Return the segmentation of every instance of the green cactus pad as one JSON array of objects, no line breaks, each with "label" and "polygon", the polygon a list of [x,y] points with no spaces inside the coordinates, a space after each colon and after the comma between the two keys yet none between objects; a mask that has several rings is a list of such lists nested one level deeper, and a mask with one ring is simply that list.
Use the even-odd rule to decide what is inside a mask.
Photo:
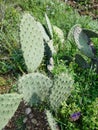
[{"label": "green cactus pad", "polygon": [[45,110],[45,112],[49,126],[50,126],[51,130],[59,130],[57,123],[54,118],[52,114],[49,110]]},{"label": "green cactus pad", "polygon": [[43,26],[40,22],[37,22],[37,24],[42,34],[43,38],[45,41],[46,42],[48,42],[50,39],[45,30]]},{"label": "green cactus pad", "polygon": [[51,23],[46,13],[45,12],[45,16],[48,28],[51,38],[53,38],[53,33]]},{"label": "green cactus pad", "polygon": [[62,102],[67,100],[68,96],[70,95],[72,90],[74,86],[73,85],[74,82],[71,76],[66,72],[65,74],[61,74],[60,76],[56,76],[54,79],[53,88],[52,86],[50,97],[50,104],[53,110],[56,111],[60,106]]},{"label": "green cactus pad", "polygon": [[98,38],[98,31],[93,30],[84,28],[83,30],[84,34],[85,32],[86,34],[89,38]]},{"label": "green cactus pad", "polygon": [[79,66],[80,67],[84,69],[91,67],[90,66],[82,56],[78,54],[76,54],[75,57],[75,61]]},{"label": "green cactus pad", "polygon": [[73,36],[75,28],[80,27],[82,26],[79,24],[77,24],[73,26],[69,31],[67,38],[68,41],[73,42],[74,40]]},{"label": "green cactus pad", "polygon": [[64,43],[64,34],[62,30],[58,27],[54,25],[53,28],[54,32],[58,37],[59,38],[61,43]]},{"label": "green cactus pad", "polygon": [[26,64],[28,69],[28,72],[34,72],[36,69],[40,64],[44,55],[44,46],[42,32],[41,32],[37,23],[37,21],[35,21],[35,20],[30,14],[26,13],[23,16],[22,20],[21,18],[20,31],[20,40],[21,46],[23,53],[23,54],[25,61]]},{"label": "green cactus pad", "polygon": [[1,95],[0,93],[0,130],[2,130],[12,117],[17,109],[19,105],[21,100],[22,100],[22,95],[11,93],[13,94],[5,94]]},{"label": "green cactus pad", "polygon": [[26,75],[25,75],[20,78],[18,82],[18,89],[19,93],[22,93],[23,95],[24,100],[32,106],[32,105],[36,105],[40,103],[40,101],[44,101],[44,100],[48,99],[50,89],[52,86],[52,81],[47,77],[42,74],[38,73],[31,73]]},{"label": "green cactus pad", "polygon": [[77,46],[80,51],[85,55],[90,58],[94,58],[94,53],[92,51],[91,47],[88,45],[90,40],[87,36],[83,31],[82,28],[78,27],[77,26],[74,30],[74,39]]}]

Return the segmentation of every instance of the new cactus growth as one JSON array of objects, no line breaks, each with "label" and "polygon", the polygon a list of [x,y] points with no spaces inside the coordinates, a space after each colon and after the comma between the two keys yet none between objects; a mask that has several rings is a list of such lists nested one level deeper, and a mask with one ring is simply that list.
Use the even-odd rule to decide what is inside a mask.
[{"label": "new cactus growth", "polygon": [[54,33],[57,35],[60,40],[61,43],[64,43],[64,34],[62,30],[58,27],[54,25],[53,28]]},{"label": "new cactus growth", "polygon": [[71,76],[67,73],[63,74],[59,75],[61,76],[56,76],[54,79],[53,87],[51,89],[50,100],[50,104],[53,110],[56,111],[60,106],[62,102],[67,100],[68,96],[70,95],[73,88],[73,84],[74,82]]},{"label": "new cactus growth", "polygon": [[[35,21],[35,20],[30,14],[26,13],[23,16],[22,20],[21,18],[20,31],[20,40],[21,46],[23,53],[23,54],[27,68],[28,68],[28,72],[34,72],[36,69],[40,64],[42,60],[44,53],[44,46],[42,33],[40,29],[39,28],[37,21]],[[40,55],[39,53],[40,51]]]},{"label": "new cactus growth", "polygon": [[23,95],[23,99],[32,106],[33,105],[37,105],[41,102],[39,101],[43,101],[48,100],[50,88],[52,87],[52,81],[47,77],[42,74],[38,73],[30,73],[32,74],[28,74],[21,77],[18,82],[18,89],[19,93],[22,93]]},{"label": "new cactus growth", "polygon": [[22,99],[22,95],[18,94],[17,94],[11,93],[13,94],[5,94],[1,95],[0,93],[0,130],[2,130],[12,117],[17,109]]},{"label": "new cactus growth", "polygon": [[46,13],[45,14],[46,22],[47,24],[49,33],[51,38],[47,43],[47,44],[49,47],[52,53],[52,54],[56,52],[55,51],[53,44],[53,31],[52,26],[48,17]]},{"label": "new cactus growth", "polygon": [[75,41],[75,42],[78,48],[82,53],[88,57],[93,59],[94,57],[94,52],[93,54],[92,49],[89,45],[90,40],[87,35],[83,32],[82,28],[78,27],[77,26],[74,30],[74,35],[73,33]]},{"label": "new cactus growth", "polygon": [[46,13],[45,14],[46,21],[48,28],[51,38],[53,38],[53,33],[51,23]]}]

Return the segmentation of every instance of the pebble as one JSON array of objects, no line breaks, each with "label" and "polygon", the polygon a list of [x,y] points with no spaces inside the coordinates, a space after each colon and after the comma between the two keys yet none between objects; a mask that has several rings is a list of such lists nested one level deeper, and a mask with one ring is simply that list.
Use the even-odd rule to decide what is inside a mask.
[{"label": "pebble", "polygon": [[29,113],[29,118],[32,119],[34,115],[31,113],[30,115]]},{"label": "pebble", "polygon": [[32,108],[26,108],[25,113],[27,115],[29,115],[32,110],[30,109]]},{"label": "pebble", "polygon": [[36,119],[32,119],[31,122],[36,125],[37,125],[37,120]]},{"label": "pebble", "polygon": [[23,123],[26,123],[28,119],[26,116],[23,120]]}]

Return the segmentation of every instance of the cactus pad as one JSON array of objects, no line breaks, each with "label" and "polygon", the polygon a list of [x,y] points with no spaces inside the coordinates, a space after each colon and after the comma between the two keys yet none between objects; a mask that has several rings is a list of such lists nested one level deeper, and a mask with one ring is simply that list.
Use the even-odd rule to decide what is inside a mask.
[{"label": "cactus pad", "polygon": [[28,74],[21,77],[18,82],[18,89],[19,93],[22,93],[23,95],[24,100],[32,106],[32,105],[36,105],[40,103],[40,101],[45,101],[43,100],[48,99],[50,89],[52,85],[52,81],[47,77],[42,74],[38,73],[30,73],[32,74]]},{"label": "cactus pad", "polygon": [[24,13],[22,20],[21,18],[20,31],[20,40],[21,46],[23,53],[23,54],[27,68],[28,68],[28,72],[34,72],[36,69],[40,64],[42,60],[44,54],[44,50],[43,37],[41,32],[37,24],[37,20],[36,22],[35,20],[30,14],[26,13],[25,15]]},{"label": "cactus pad", "polygon": [[75,61],[79,66],[80,67],[84,69],[91,67],[90,66],[82,56],[78,54],[76,54],[75,57]]},{"label": "cactus pad", "polygon": [[74,40],[73,36],[75,28],[80,27],[82,26],[79,24],[77,24],[73,26],[70,30],[67,37],[67,40],[73,42]]},{"label": "cactus pad", "polygon": [[78,27],[77,26],[74,30],[74,38],[77,46],[80,51],[85,55],[90,58],[94,58],[94,53],[92,51],[91,47],[88,45],[90,40],[87,35],[83,32],[82,28]]},{"label": "cactus pad", "polygon": [[46,110],[45,112],[47,119],[48,122],[51,129],[52,130],[59,130],[57,123],[54,118],[52,114],[49,110]]},{"label": "cactus pad", "polygon": [[83,32],[87,34],[86,35],[90,38],[98,38],[98,31],[93,30],[89,29],[85,29],[84,27]]},{"label": "cactus pad", "polygon": [[46,13],[45,12],[45,16],[48,28],[51,38],[53,38],[53,33],[51,24],[49,19]]},{"label": "cactus pad", "polygon": [[43,39],[46,41],[44,42],[48,42],[50,39],[45,30],[43,26],[40,22],[37,22],[37,24],[39,28],[42,33]]},{"label": "cactus pad", "polygon": [[64,43],[64,34],[62,30],[58,27],[54,25],[53,28],[54,32],[58,37],[59,38],[61,43]]},{"label": "cactus pad", "polygon": [[1,95],[0,93],[0,120],[1,118],[0,123],[0,130],[2,130],[12,117],[17,109],[19,105],[21,100],[22,100],[22,95],[16,94],[5,94]]},{"label": "cactus pad", "polygon": [[73,84],[74,82],[71,76],[67,73],[63,74],[59,75],[61,76],[56,76],[54,79],[53,88],[52,86],[50,97],[50,104],[53,110],[56,111],[60,106],[62,102],[67,100],[68,96],[70,95],[73,88]]}]

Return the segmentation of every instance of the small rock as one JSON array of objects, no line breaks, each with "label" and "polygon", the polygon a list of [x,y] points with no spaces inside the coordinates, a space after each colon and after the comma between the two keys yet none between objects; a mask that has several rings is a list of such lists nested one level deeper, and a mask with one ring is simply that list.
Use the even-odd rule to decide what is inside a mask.
[{"label": "small rock", "polygon": [[50,65],[47,65],[47,69],[51,72],[53,70],[54,66]]},{"label": "small rock", "polygon": [[25,113],[27,115],[29,115],[31,111],[31,108],[26,108]]},{"label": "small rock", "polygon": [[27,130],[31,130],[31,126],[27,126],[26,129]]},{"label": "small rock", "polygon": [[32,119],[31,122],[36,125],[37,125],[37,120],[36,119]]},{"label": "small rock", "polygon": [[29,113],[29,118],[32,119],[34,115],[31,113],[30,115]]},{"label": "small rock", "polygon": [[28,119],[27,118],[26,116],[23,120],[23,123],[26,123]]}]

